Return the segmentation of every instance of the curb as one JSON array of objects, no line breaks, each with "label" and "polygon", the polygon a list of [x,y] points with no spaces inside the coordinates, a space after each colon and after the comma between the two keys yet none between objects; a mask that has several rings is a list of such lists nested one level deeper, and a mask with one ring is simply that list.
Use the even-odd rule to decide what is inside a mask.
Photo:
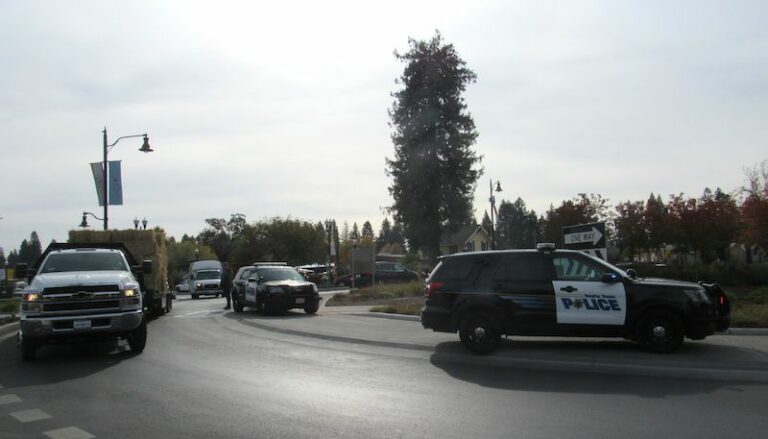
[{"label": "curb", "polygon": [[714,335],[768,335],[768,328],[730,328],[724,332],[719,332]]},{"label": "curb", "polygon": [[349,313],[345,313],[343,314],[365,317],[369,317],[389,319],[394,320],[415,321],[420,322],[421,320],[419,316],[406,315],[393,313],[371,312],[366,313],[354,312]]}]

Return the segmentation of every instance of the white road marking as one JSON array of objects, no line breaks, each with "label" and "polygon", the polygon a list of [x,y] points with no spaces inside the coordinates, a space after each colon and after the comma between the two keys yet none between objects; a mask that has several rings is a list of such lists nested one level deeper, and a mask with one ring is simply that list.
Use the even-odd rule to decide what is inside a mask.
[{"label": "white road marking", "polygon": [[45,432],[43,433],[51,439],[90,439],[96,437],[89,433],[78,428],[73,426]]},{"label": "white road marking", "polygon": [[7,394],[5,395],[0,395],[0,405],[15,403],[23,401],[16,395],[14,394]]},{"label": "white road marking", "polygon": [[11,416],[15,418],[19,421],[23,423],[32,422],[51,418],[51,416],[43,411],[39,409],[30,409],[32,410],[27,410],[10,413]]}]

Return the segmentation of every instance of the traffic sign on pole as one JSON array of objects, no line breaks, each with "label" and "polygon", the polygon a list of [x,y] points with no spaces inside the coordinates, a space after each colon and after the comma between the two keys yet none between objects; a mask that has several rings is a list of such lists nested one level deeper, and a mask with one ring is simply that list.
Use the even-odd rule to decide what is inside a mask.
[{"label": "traffic sign on pole", "polygon": [[590,224],[576,225],[563,227],[563,241],[567,249],[579,250],[598,257],[607,261],[607,253],[606,238],[605,223],[592,223]]}]

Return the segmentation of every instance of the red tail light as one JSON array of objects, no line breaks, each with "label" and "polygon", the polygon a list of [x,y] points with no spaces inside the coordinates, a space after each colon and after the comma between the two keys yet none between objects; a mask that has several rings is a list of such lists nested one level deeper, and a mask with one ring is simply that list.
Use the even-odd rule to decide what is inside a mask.
[{"label": "red tail light", "polygon": [[725,304],[725,295],[721,294],[720,296],[720,300],[719,301],[721,306]]},{"label": "red tail light", "polygon": [[425,296],[427,297],[431,297],[434,293],[438,292],[444,285],[444,283],[442,282],[434,282],[434,281],[426,284],[425,292]]}]

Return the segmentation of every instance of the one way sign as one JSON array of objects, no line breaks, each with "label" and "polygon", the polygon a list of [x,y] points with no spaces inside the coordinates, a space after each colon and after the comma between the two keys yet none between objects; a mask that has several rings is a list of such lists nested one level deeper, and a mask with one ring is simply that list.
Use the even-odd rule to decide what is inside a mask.
[{"label": "one way sign", "polygon": [[590,224],[567,226],[563,228],[563,240],[566,248],[570,249],[583,251],[601,258],[607,261],[607,254],[605,230],[605,223],[594,223]]}]

